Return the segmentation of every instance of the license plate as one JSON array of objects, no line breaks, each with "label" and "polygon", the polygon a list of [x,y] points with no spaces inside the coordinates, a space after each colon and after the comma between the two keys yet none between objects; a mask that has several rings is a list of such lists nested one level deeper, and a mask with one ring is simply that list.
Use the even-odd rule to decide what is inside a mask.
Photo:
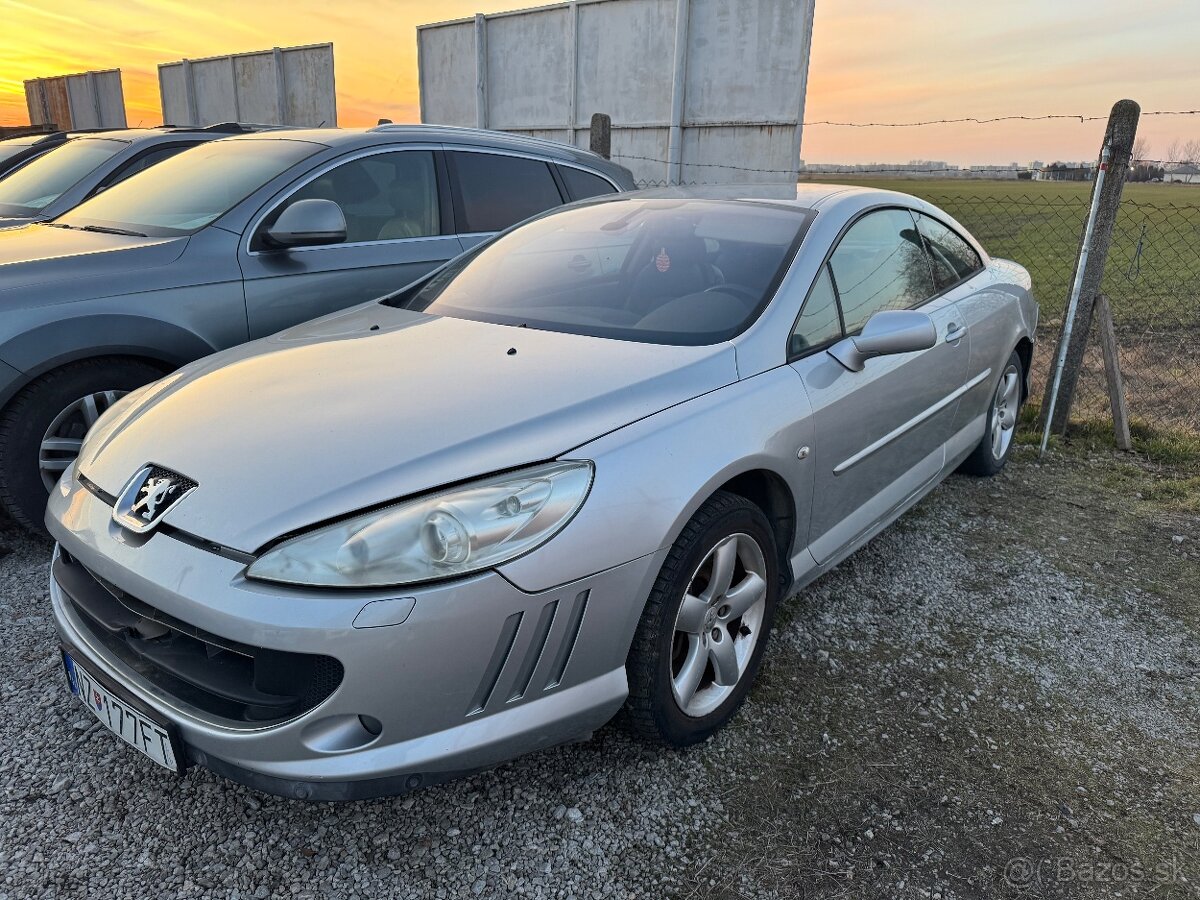
[{"label": "license plate", "polygon": [[172,728],[149,717],[99,681],[64,649],[62,656],[71,691],[79,698],[101,724],[156,763],[177,773],[181,771],[176,750],[181,746]]}]

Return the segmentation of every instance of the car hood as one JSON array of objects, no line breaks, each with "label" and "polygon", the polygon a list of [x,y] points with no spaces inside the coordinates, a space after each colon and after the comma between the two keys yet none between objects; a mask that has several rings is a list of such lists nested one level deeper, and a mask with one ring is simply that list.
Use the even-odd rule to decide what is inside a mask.
[{"label": "car hood", "polygon": [[39,299],[26,293],[29,288],[53,283],[108,275],[116,270],[131,273],[137,270],[164,265],[178,258],[188,238],[146,238],[62,229],[40,224],[32,224],[14,228],[0,228],[0,298],[15,291],[19,305],[26,306]]},{"label": "car hood", "polygon": [[210,541],[251,553],[275,538],[318,522],[476,476],[550,459],[605,433],[737,380],[733,345],[676,348],[430,316],[370,303],[210,357],[154,385],[141,397],[102,420],[84,448],[78,471],[113,496],[148,462],[196,480],[200,486],[165,515],[164,522]]}]

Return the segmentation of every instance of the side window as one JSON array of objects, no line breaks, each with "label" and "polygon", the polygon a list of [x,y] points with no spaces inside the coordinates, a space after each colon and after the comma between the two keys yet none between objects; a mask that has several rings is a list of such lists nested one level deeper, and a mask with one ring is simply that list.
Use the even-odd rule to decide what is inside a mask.
[{"label": "side window", "polygon": [[968,242],[946,225],[918,212],[916,216],[920,233],[924,237],[931,260],[934,278],[939,291],[968,277],[982,268],[982,260]]},{"label": "side window", "polygon": [[835,287],[840,301],[847,334],[856,334],[873,314],[882,310],[914,308],[936,293],[929,263],[912,217],[906,210],[889,209],[867,214],[856,222],[844,235],[830,260]]},{"label": "side window", "polygon": [[196,145],[194,142],[186,144],[176,144],[164,146],[148,151],[122,166],[105,178],[96,188],[95,193],[114,185],[179,153]]},{"label": "side window", "polygon": [[548,164],[538,160],[485,153],[465,152],[447,153],[456,189],[455,204],[456,225],[458,232],[463,234],[498,231],[526,218],[558,205],[563,201]]},{"label": "side window", "polygon": [[321,175],[301,188],[289,198],[288,204],[304,199],[326,199],[336,202],[341,207],[347,223],[347,243],[369,242],[433,236],[440,234],[440,223],[436,174],[433,151],[406,150],[372,155],[349,161]]},{"label": "side window", "polygon": [[596,175],[574,167],[560,164],[558,168],[572,200],[578,200],[617,192],[613,185],[606,180]]},{"label": "side window", "polygon": [[843,333],[835,294],[828,266],[823,266],[821,272],[809,293],[792,333],[789,344],[789,357],[796,356],[840,338]]}]

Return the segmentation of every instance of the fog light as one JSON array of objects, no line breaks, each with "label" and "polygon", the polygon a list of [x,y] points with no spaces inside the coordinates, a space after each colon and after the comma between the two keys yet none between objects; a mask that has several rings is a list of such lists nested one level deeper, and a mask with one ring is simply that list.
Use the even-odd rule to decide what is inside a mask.
[{"label": "fog light", "polygon": [[382,723],[372,716],[347,714],[325,717],[306,726],[301,733],[301,740],[304,745],[315,751],[325,753],[335,753],[351,751],[365,746],[376,740],[382,730]]}]

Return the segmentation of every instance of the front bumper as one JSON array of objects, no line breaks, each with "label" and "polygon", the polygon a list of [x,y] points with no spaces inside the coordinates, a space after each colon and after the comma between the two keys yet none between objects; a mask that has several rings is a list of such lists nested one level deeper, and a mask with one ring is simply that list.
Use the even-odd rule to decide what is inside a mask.
[{"label": "front bumper", "polygon": [[[62,640],[98,676],[120,687],[179,729],[188,761],[268,792],[305,799],[352,799],[394,793],[486,768],[520,754],[584,736],[612,718],[626,697],[625,657],[643,604],[663,559],[660,552],[544,592],[528,595],[495,573],[399,591],[309,591],[247,581],[243,564],[160,533],[138,540],[114,525],[108,505],[82,488],[69,472],[52,494],[46,525],[72,560],[97,581],[134,600],[136,610],[155,609],[168,622],[230,645],[294,654],[320,654],[338,660],[345,671],[331,694],[295,717],[268,725],[216,715],[114,652],[96,622],[56,577],[51,580],[52,611]],[[387,612],[410,608],[406,616]]]}]

